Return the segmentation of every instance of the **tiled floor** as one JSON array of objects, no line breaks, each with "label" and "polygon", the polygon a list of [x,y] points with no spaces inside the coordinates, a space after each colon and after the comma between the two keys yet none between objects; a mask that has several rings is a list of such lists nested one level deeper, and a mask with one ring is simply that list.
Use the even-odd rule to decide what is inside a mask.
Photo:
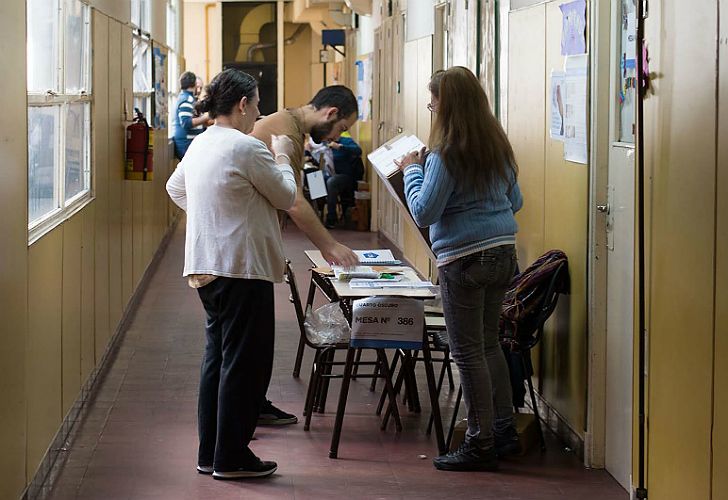
[{"label": "tiled floor", "polygon": [[[259,428],[251,447],[260,457],[278,461],[279,471],[269,479],[223,482],[196,473],[196,401],[199,365],[203,344],[203,312],[195,292],[181,278],[184,238],[183,223],[175,234],[108,371],[72,444],[52,495],[53,499],[200,499],[413,498],[588,499],[627,499],[627,494],[605,471],[588,471],[552,438],[545,454],[534,451],[523,460],[502,463],[500,473],[447,473],[434,470],[430,462],[435,450],[434,440],[423,433],[428,415],[425,394],[423,414],[403,413],[404,432],[379,431],[379,419],[373,414],[379,393],[368,392],[368,381],[353,382],[337,461],[327,458],[338,386],[333,383],[326,415],[314,415],[310,432],[304,432],[301,424],[276,428]],[[269,397],[282,408],[301,415],[311,357],[308,352],[300,380],[292,378],[291,371],[298,338],[297,324],[285,284],[276,285],[277,322],[276,357]],[[286,252],[296,268],[300,288],[306,288],[307,261],[302,252],[312,245],[290,222],[284,233]],[[335,232],[336,237],[356,249],[377,246],[376,237],[370,233]],[[452,407],[443,398],[443,410],[447,417]]]}]

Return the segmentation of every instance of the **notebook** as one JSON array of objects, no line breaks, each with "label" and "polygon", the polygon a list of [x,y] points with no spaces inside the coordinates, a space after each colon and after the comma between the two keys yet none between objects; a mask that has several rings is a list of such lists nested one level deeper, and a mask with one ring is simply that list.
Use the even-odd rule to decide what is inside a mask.
[{"label": "notebook", "polygon": [[359,258],[360,264],[367,265],[400,265],[401,261],[396,259],[390,250],[386,249],[378,249],[376,250],[354,250],[354,252]]}]

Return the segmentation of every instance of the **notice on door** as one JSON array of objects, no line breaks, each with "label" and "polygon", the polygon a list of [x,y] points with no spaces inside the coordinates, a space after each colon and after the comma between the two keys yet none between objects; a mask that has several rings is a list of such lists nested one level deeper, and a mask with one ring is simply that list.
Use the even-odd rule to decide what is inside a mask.
[{"label": "notice on door", "polygon": [[351,346],[356,347],[417,349],[422,348],[424,318],[424,305],[422,301],[408,298],[392,297],[372,297],[353,301]]}]

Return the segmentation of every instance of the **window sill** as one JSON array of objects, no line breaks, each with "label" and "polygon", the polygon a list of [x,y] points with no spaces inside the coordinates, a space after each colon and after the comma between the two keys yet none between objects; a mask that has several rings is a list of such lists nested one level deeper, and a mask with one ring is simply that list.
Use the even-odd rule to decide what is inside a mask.
[{"label": "window sill", "polygon": [[96,198],[89,192],[73,200],[68,206],[63,209],[58,209],[50,213],[43,218],[35,222],[28,230],[28,246],[32,245],[60,225],[70,219],[93,201]]}]

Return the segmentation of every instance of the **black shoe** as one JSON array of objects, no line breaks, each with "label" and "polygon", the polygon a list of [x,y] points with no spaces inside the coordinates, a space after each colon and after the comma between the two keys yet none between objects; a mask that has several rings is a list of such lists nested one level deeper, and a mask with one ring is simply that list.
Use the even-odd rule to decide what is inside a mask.
[{"label": "black shoe", "polygon": [[324,225],[328,229],[332,229],[336,228],[336,223],[335,219],[334,221],[327,220]]},{"label": "black shoe", "polygon": [[462,443],[456,451],[434,458],[433,463],[436,468],[440,470],[453,471],[495,471],[499,468],[495,448],[481,448],[466,441]]},{"label": "black shoe", "polygon": [[514,426],[509,426],[506,431],[502,432],[503,433],[494,432],[494,438],[496,454],[499,458],[520,455],[522,452],[522,446],[516,430]]},{"label": "black shoe", "polygon": [[277,470],[277,466],[276,462],[270,461],[261,461],[259,458],[255,457],[249,464],[233,470],[223,471],[216,470],[212,473],[212,477],[216,479],[237,479],[246,478],[265,477],[271,475]]},{"label": "black shoe", "polygon": [[294,424],[298,421],[297,416],[287,413],[273,405],[270,401],[266,400],[259,415],[257,425],[281,425]]},{"label": "black shoe", "polygon": [[198,465],[197,468],[198,473],[203,474],[208,474],[208,475],[213,473],[213,466],[209,465]]}]

